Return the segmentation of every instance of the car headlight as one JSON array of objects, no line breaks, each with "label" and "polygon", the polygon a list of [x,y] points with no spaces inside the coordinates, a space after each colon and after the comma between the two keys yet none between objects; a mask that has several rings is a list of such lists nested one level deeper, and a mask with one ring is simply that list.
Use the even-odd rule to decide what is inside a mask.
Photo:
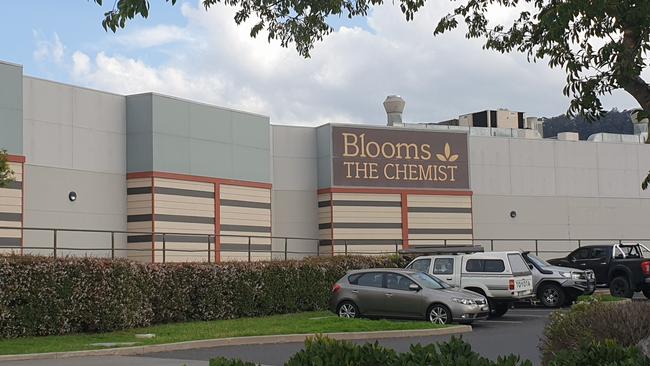
[{"label": "car headlight", "polygon": [[581,279],[581,274],[576,272],[573,272],[571,273],[572,279],[577,280]]},{"label": "car headlight", "polygon": [[566,278],[571,278],[572,276],[571,272],[559,272],[559,275]]},{"label": "car headlight", "polygon": [[476,305],[476,304],[475,300],[462,298],[452,298],[452,301],[463,304],[464,305]]}]

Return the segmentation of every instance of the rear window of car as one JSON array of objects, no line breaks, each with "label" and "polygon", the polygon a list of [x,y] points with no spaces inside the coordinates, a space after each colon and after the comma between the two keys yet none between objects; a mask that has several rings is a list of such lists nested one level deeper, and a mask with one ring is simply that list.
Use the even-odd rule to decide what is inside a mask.
[{"label": "rear window of car", "polygon": [[520,254],[508,254],[508,259],[510,264],[511,270],[513,274],[526,274],[530,273],[530,269],[523,259]]},{"label": "rear window of car", "polygon": [[372,287],[382,287],[383,277],[383,273],[379,272],[366,272],[368,273],[356,274],[350,275],[348,278],[349,282],[354,285]]},{"label": "rear window of car", "polygon": [[469,259],[466,264],[466,272],[484,272],[499,273],[504,271],[505,269],[504,261],[500,259]]}]

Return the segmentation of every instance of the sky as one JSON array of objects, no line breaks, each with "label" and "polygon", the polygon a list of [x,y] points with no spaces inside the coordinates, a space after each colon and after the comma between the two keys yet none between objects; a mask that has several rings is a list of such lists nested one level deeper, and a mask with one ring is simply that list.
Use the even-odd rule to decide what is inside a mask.
[{"label": "sky", "polygon": [[[381,104],[387,95],[398,94],[406,100],[404,122],[435,122],[486,109],[504,108],[525,112],[530,116],[554,116],[564,113],[568,107],[568,99],[562,95],[565,77],[563,70],[549,68],[544,61],[530,64],[522,53],[504,54],[482,49],[481,40],[466,40],[462,30],[434,37],[433,30],[439,18],[449,11],[455,2],[431,1],[417,13],[414,21],[406,22],[398,6],[390,1],[372,10],[366,18],[334,20],[335,31],[316,46],[309,60],[299,56],[294,48],[283,48],[276,42],[269,43],[263,33],[253,40],[249,35],[251,24],[236,25],[233,19],[235,9],[218,4],[206,12],[198,0],[181,0],[173,7],[161,0],[153,0],[149,19],[135,19],[116,34],[105,32],[101,26],[102,15],[112,3],[100,7],[89,0],[24,0],[5,3],[0,18],[0,60],[23,65],[26,75],[123,94],[132,94],[151,91],[270,116],[274,124],[317,125],[330,122],[347,123],[386,124],[386,116]],[[625,92],[617,91],[602,99],[606,108],[628,109],[639,107]],[[506,19],[513,14],[499,10],[493,13],[494,20]]]}]

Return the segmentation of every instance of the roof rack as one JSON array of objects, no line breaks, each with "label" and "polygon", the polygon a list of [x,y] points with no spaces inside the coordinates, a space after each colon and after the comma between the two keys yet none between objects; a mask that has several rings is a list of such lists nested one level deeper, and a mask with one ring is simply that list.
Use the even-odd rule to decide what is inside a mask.
[{"label": "roof rack", "polygon": [[450,254],[468,254],[475,253],[484,252],[484,248],[481,246],[448,246],[444,247],[438,246],[417,246],[415,247],[411,247],[407,249],[403,249],[399,250],[399,254],[404,255],[410,255],[414,254],[421,255]]}]

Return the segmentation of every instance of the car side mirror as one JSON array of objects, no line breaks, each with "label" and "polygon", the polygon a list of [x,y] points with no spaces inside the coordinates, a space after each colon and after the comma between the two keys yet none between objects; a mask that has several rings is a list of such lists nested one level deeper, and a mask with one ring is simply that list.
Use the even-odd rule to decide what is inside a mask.
[{"label": "car side mirror", "polygon": [[575,257],[571,257],[570,259],[569,257],[569,261],[573,262],[574,264],[576,261]]},{"label": "car side mirror", "polygon": [[533,264],[529,263],[528,266],[530,270],[533,270],[534,267]]},{"label": "car side mirror", "polygon": [[419,285],[415,284],[410,284],[409,286],[409,290],[413,291],[417,291],[416,292],[420,290],[422,288]]}]

